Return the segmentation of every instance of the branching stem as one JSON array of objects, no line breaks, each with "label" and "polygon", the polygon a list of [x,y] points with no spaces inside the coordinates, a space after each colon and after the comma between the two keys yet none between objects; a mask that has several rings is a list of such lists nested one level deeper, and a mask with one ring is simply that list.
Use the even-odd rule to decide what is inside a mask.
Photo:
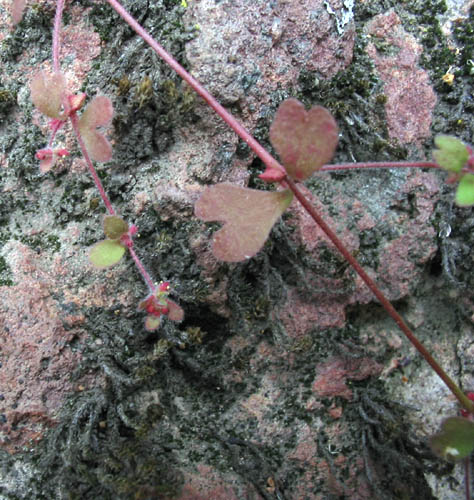
[{"label": "branching stem", "polygon": [[[387,312],[410,341],[416,348],[455,396],[463,407],[474,415],[474,405],[441,367],[416,337],[403,319],[384,295],[375,283],[364,270],[314,208],[299,190],[294,182],[286,176],[282,183],[288,185],[298,200],[313,219],[322,229],[339,251],[360,276]],[[158,55],[192,88],[202,97],[205,101],[256,154],[267,167],[280,169],[281,171],[286,172],[283,166],[267,152],[241,124],[196,80],[159,44],[148,33],[121,5],[117,0],[107,0],[111,6],[152,49]],[[399,167],[440,168],[436,164],[429,162],[405,162],[400,164],[390,163],[373,163],[330,165],[323,166],[322,171],[345,170],[356,168],[395,168]]]}]

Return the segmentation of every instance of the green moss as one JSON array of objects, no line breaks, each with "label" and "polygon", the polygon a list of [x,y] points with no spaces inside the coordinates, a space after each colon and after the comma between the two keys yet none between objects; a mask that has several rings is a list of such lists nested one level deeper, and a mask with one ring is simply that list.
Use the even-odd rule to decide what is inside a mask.
[{"label": "green moss", "polygon": [[461,71],[463,75],[472,78],[474,74],[474,5],[470,7],[468,19],[462,20],[455,21],[453,32],[456,40],[459,44],[460,48],[460,52],[458,60],[458,65],[461,66]]},{"label": "green moss", "polygon": [[12,276],[11,271],[5,260],[1,255],[0,258],[0,286],[12,286],[14,283],[12,279]]},{"label": "green moss", "polygon": [[13,91],[5,88],[0,88],[0,113],[5,113],[9,111],[16,103],[16,96],[17,98],[16,92]]}]

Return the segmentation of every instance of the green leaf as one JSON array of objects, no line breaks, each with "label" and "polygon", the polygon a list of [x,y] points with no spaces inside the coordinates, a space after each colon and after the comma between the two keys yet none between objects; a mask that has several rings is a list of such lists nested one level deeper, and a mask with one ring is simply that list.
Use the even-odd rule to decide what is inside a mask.
[{"label": "green leaf", "polygon": [[97,268],[102,269],[116,264],[123,256],[125,252],[125,247],[115,240],[106,239],[95,244],[91,249],[89,253],[89,261]]},{"label": "green leaf", "polygon": [[455,137],[444,135],[437,135],[434,140],[435,144],[439,149],[433,151],[433,156],[435,160],[442,168],[451,172],[459,173],[466,164],[469,157],[469,153],[465,144]]},{"label": "green leaf", "polygon": [[296,180],[304,180],[332,159],[338,140],[338,128],[334,119],[328,110],[320,106],[315,106],[307,112],[304,107],[297,99],[288,99],[280,105],[270,129],[270,141],[277,152],[290,177]]},{"label": "green leaf", "polygon": [[474,205],[474,174],[465,174],[461,179],[458,185],[455,198],[456,202],[459,206],[469,206]]},{"label": "green leaf", "polygon": [[217,259],[229,262],[237,262],[254,256],[263,246],[274,224],[291,202],[293,194],[288,190],[273,192],[255,190],[222,183],[213,186],[205,190],[195,205],[195,215],[205,221],[220,221],[226,224],[214,235],[212,250]]},{"label": "green leaf", "polygon": [[104,232],[107,237],[112,240],[116,240],[120,238],[124,234],[128,232],[129,227],[127,223],[120,217],[116,216],[105,216],[104,221]]},{"label": "green leaf", "polygon": [[474,422],[462,417],[450,417],[444,421],[440,432],[431,438],[431,446],[434,452],[439,456],[448,460],[453,461],[461,460],[469,456],[472,452],[474,448]]},{"label": "green leaf", "polygon": [[106,162],[110,160],[112,156],[112,148],[108,140],[96,128],[103,127],[109,124],[113,115],[113,108],[111,100],[104,96],[97,96],[88,105],[82,114],[79,120],[79,129],[87,150],[93,159],[100,162]]}]

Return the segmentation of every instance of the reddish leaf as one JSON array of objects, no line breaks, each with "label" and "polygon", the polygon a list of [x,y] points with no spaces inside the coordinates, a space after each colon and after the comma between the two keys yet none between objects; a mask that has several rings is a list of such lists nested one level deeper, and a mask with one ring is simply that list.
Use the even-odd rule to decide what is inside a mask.
[{"label": "reddish leaf", "polygon": [[305,110],[303,105],[296,99],[288,99],[281,104],[270,129],[270,139],[290,177],[296,180],[306,180],[310,175],[332,159],[338,140],[338,128],[334,119],[327,109],[320,106],[315,106],[308,111]]},{"label": "reddish leaf", "polygon": [[82,114],[79,121],[79,130],[88,151],[92,159],[101,162],[106,162],[110,160],[112,156],[112,147],[106,138],[96,128],[108,125],[112,118],[113,114],[113,107],[110,99],[104,96],[98,96],[91,101]]},{"label": "reddish leaf", "polygon": [[168,318],[171,320],[179,322],[183,320],[184,318],[184,312],[182,308],[177,304],[171,300],[167,298],[167,303],[169,311],[168,314]]},{"label": "reddish leaf", "polygon": [[64,119],[65,117],[62,109],[63,101],[65,95],[66,83],[64,76],[60,73],[51,74],[41,70],[33,79],[30,84],[31,98],[36,108],[42,113],[51,118]]},{"label": "reddish leaf", "polygon": [[221,221],[226,224],[213,236],[213,253],[217,259],[229,262],[235,262],[250,258],[260,250],[268,236],[273,225],[290,203],[293,196],[289,190],[273,192],[254,190],[223,183],[215,185],[205,190],[195,205],[195,215],[205,221]]},{"label": "reddish leaf", "polygon": [[51,170],[57,158],[63,156],[68,156],[69,152],[63,148],[53,150],[50,148],[44,148],[46,149],[41,149],[36,152],[35,156],[40,162],[40,169],[41,173],[45,173]]}]

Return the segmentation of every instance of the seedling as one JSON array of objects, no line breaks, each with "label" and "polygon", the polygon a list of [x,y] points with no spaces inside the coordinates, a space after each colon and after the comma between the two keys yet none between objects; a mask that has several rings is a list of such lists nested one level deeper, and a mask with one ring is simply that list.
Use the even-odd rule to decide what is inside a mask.
[{"label": "seedling", "polygon": [[[317,171],[363,168],[443,168],[451,173],[450,181],[459,181],[455,201],[461,206],[474,205],[474,159],[472,148],[453,137],[439,135],[435,140],[434,162],[377,163],[326,165],[333,155],[337,144],[338,130],[334,119],[326,109],[317,105],[307,112],[301,104],[293,98],[281,104],[270,130],[270,139],[282,162],[276,160],[192,77],[130,16],[116,0],[107,0],[114,10],[138,33],[153,50],[169,64],[250,147],[266,166],[265,172],[259,177],[268,183],[279,182],[284,190],[273,192],[253,190],[221,183],[205,190],[195,207],[195,214],[204,221],[221,221],[225,225],[213,238],[213,251],[217,259],[232,262],[248,259],[261,249],[273,225],[295,197],[363,280],[398,326],[444,382],[465,409],[466,418],[454,417],[444,423],[441,433],[433,438],[432,447],[441,456],[452,459],[468,457],[474,446],[474,429],[470,419],[474,413],[474,404],[443,370],[414,334],[377,286],[301,192],[296,183],[305,180]],[[145,328],[152,331],[159,326],[161,317],[165,315],[176,322],[183,319],[183,310],[169,298],[170,283],[155,284],[134,251],[133,238],[138,229],[117,216],[95,171],[92,160],[102,162],[110,160],[112,153],[111,146],[99,128],[107,126],[113,115],[112,103],[106,96],[99,96],[93,99],[79,118],[77,113],[83,106],[87,96],[70,92],[59,65],[59,38],[64,0],[58,0],[53,36],[53,70],[51,74],[41,72],[32,80],[31,93],[35,106],[50,119],[51,136],[46,148],[37,152],[41,171],[45,172],[53,167],[55,159],[68,154],[67,150],[53,146],[56,132],[70,121],[87,165],[109,214],[103,222],[106,239],[96,244],[90,251],[90,261],[100,269],[116,264],[128,250],[149,289],[149,294],[139,303],[139,309],[146,312]],[[26,1],[14,0],[12,11],[14,23],[19,22]]]},{"label": "seedling", "polygon": [[[96,268],[103,269],[118,263],[128,250],[138,269],[149,289],[149,294],[140,304],[139,309],[148,313],[145,323],[146,330],[153,330],[158,327],[162,316],[166,316],[175,321],[181,321],[185,315],[180,307],[168,298],[170,291],[170,283],[156,285],[134,250],[133,238],[137,232],[137,227],[133,225],[129,226],[127,222],[117,215],[106,193],[91,160],[107,163],[112,157],[112,147],[102,131],[110,122],[113,116],[113,108],[111,100],[105,96],[95,96],[79,117],[77,113],[83,107],[87,96],[83,93],[74,94],[68,88],[65,76],[60,72],[59,53],[59,44],[62,12],[65,0],[58,0],[53,35],[53,73],[41,71],[33,79],[30,86],[32,100],[36,108],[50,119],[51,132],[47,147],[38,151],[35,156],[39,161],[42,174],[52,169],[56,158],[70,154],[66,149],[54,147],[54,143],[57,132],[70,121],[80,149],[97,188],[109,214],[104,220],[104,232],[107,238],[93,246],[89,254],[90,261]],[[24,2],[15,1],[12,10],[15,23],[24,7]]]}]

